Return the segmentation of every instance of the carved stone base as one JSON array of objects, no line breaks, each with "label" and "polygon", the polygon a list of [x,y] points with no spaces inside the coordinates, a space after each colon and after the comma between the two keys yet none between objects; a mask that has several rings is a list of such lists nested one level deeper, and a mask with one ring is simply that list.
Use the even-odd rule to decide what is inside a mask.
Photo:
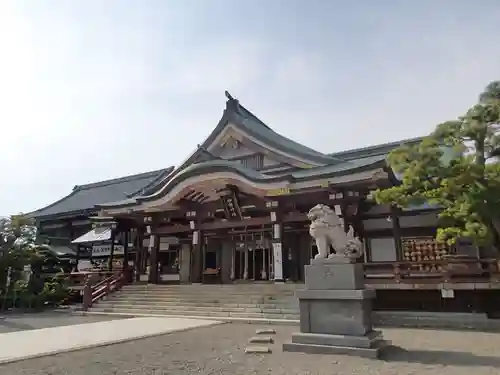
[{"label": "carved stone base", "polygon": [[332,262],[331,259],[316,260],[310,265],[305,266],[305,282],[308,290],[352,290],[363,289],[365,284],[364,275],[364,269],[363,264],[358,264],[350,262],[340,263]]},{"label": "carved stone base", "polygon": [[371,300],[375,294],[373,290],[303,290],[295,292],[299,299],[300,315],[300,328],[301,332],[310,333],[341,335],[362,336],[366,334],[372,330],[371,310]]},{"label": "carved stone base", "polygon": [[381,351],[388,343],[382,339],[382,332],[374,331],[371,318],[372,308],[372,300],[375,296],[375,291],[365,289],[364,280],[363,265],[342,259],[330,259],[318,259],[305,268],[305,283],[307,289],[295,292],[299,300],[300,312],[300,333],[293,334],[291,342],[283,344],[283,350],[297,352],[331,354],[344,354],[375,358],[379,356]]},{"label": "carved stone base", "polygon": [[372,331],[362,336],[337,335],[305,333],[296,333],[292,335],[292,342],[283,344],[283,350],[293,352],[301,352],[313,354],[336,354],[351,355],[372,358],[377,358],[381,355],[381,350],[389,344],[386,340],[383,340],[381,331]]}]

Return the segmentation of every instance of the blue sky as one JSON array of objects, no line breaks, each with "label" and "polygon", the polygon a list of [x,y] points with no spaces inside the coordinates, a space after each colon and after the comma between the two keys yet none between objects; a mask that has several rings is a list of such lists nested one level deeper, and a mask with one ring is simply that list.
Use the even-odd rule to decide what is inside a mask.
[{"label": "blue sky", "polygon": [[500,50],[497,46],[500,33],[500,2],[496,0],[423,0],[415,1],[393,0],[254,0],[250,1],[220,0],[75,0],[66,2],[54,0],[5,0],[0,3],[0,123],[2,138],[0,173],[0,215],[29,211],[46,205],[69,193],[74,185],[162,168],[183,161],[217,124],[225,104],[224,90],[228,90],[276,131],[320,151],[331,152],[427,134],[438,123],[458,116],[474,103],[478,94],[489,81],[500,79]]}]

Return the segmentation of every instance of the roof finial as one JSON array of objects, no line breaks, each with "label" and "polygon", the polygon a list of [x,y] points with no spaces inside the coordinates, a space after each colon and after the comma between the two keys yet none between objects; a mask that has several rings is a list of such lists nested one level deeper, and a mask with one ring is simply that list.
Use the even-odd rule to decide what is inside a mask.
[{"label": "roof finial", "polygon": [[226,90],[225,92],[225,96],[229,99],[228,100],[226,103],[226,110],[235,111],[239,111],[239,101],[236,99]]},{"label": "roof finial", "polygon": [[232,101],[233,100],[235,100],[227,90],[225,90],[225,95],[228,99]]}]

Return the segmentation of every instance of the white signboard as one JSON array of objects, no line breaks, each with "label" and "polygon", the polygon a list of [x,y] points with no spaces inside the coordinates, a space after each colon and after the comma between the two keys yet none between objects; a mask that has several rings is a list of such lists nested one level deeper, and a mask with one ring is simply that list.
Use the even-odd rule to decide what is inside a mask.
[{"label": "white signboard", "polygon": [[282,246],[281,242],[276,242],[274,244],[273,242],[273,247],[274,269],[274,279],[277,280],[283,280],[283,276],[282,257]]},{"label": "white signboard", "polygon": [[[111,254],[111,244],[106,244],[108,245],[94,245],[92,248],[92,257],[104,257],[108,256],[108,258]],[[119,255],[124,255],[124,249],[123,245],[115,245],[114,250],[114,256]]]}]

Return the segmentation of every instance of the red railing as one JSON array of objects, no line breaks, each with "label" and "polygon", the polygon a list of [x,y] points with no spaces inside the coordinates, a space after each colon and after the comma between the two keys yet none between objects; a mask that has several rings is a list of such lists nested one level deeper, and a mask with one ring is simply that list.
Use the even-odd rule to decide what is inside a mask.
[{"label": "red railing", "polygon": [[90,279],[90,284],[95,284],[115,274],[117,272],[103,271],[87,271],[85,272],[73,272],[68,274],[62,275],[65,279],[67,284],[69,288],[76,289],[83,288],[84,284]]},{"label": "red railing", "polygon": [[90,275],[86,277],[86,280],[83,289],[83,310],[86,311],[96,302],[100,299],[120,289],[126,283],[126,279],[123,272],[117,272],[108,277],[94,285],[91,285],[91,279]]}]

